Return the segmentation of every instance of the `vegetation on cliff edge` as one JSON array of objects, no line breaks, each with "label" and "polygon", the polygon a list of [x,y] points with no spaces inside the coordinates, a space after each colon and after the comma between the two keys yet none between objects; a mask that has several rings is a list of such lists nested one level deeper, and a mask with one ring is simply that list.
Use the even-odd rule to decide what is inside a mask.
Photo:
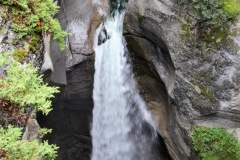
[{"label": "vegetation on cliff edge", "polygon": [[229,30],[230,25],[236,18],[240,13],[240,0],[190,0],[191,4],[189,9],[192,9],[192,12],[187,11],[187,15],[184,22],[180,25],[183,32],[181,35],[182,40],[188,39],[189,36],[191,40],[194,39],[197,41],[197,45],[202,44],[198,42],[203,42],[209,46],[213,45],[213,47],[221,47],[222,42],[226,42],[228,36],[234,32]]},{"label": "vegetation on cliff edge", "polygon": [[59,7],[53,4],[53,0],[4,0],[0,0],[0,4],[4,5],[9,6],[9,10],[10,18],[11,18],[13,22],[12,26],[12,30],[18,33],[20,38],[35,33],[44,31],[46,34],[51,33],[52,33],[54,41],[55,40],[56,40],[61,50],[64,50],[65,46],[65,37],[67,36],[67,32],[63,31],[60,24],[58,20],[52,17],[58,12]]},{"label": "vegetation on cliff edge", "polygon": [[225,128],[219,127],[211,127],[213,128],[201,126],[196,126],[194,129],[192,136],[192,139],[195,150],[198,151],[202,160],[239,160],[240,158],[240,143],[233,133],[229,133]]},{"label": "vegetation on cliff edge", "polygon": [[[41,158],[42,159],[55,159],[57,152],[58,147],[54,145],[49,145],[47,141],[40,143],[36,140],[29,142],[21,139],[23,129],[18,127],[25,127],[27,123],[28,119],[31,119],[32,115],[36,110],[41,111],[45,114],[48,114],[51,109],[51,103],[50,99],[58,92],[58,87],[51,87],[44,83],[42,77],[38,75],[37,71],[38,69],[33,67],[31,64],[22,64],[13,59],[13,52],[0,54],[0,159],[14,159],[29,159],[29,160]],[[39,132],[39,138],[43,134]]]},{"label": "vegetation on cliff edge", "polygon": [[7,129],[0,128],[0,159],[5,160],[36,160],[40,158],[40,159],[45,160],[53,160],[56,158],[58,146],[57,148],[56,145],[49,145],[47,141],[42,142],[44,143],[39,143],[38,140],[34,140],[30,142],[29,141],[21,140],[22,132],[22,128],[16,128],[10,125],[9,125]]},{"label": "vegetation on cliff edge", "polygon": [[48,84],[44,84],[43,81],[42,76],[37,74],[38,69],[33,67],[31,64],[21,64],[16,61],[13,59],[9,59],[9,54],[0,54],[0,67],[4,69],[4,73],[3,74],[0,78],[0,86],[1,88],[0,93],[0,97],[4,99],[9,100],[14,103],[23,106],[31,106],[35,108],[33,109],[41,110],[44,114],[48,114],[51,109],[51,103],[50,98],[52,98],[54,94],[58,92],[58,88],[56,87],[51,87],[46,85]]},{"label": "vegetation on cliff edge", "polygon": [[211,27],[216,28],[223,27],[227,27],[228,25],[229,20],[234,19],[240,12],[240,0],[192,0],[193,4],[194,11],[194,15],[198,23],[208,25]]}]

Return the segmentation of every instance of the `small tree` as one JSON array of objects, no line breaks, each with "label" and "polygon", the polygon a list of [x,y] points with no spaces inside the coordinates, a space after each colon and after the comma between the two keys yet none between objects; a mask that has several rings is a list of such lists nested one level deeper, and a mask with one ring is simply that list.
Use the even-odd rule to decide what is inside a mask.
[{"label": "small tree", "polygon": [[[51,109],[51,103],[50,99],[58,92],[58,87],[51,87],[44,83],[42,77],[37,74],[37,68],[35,68],[30,64],[22,64],[14,60],[12,56],[13,53],[9,52],[11,53],[0,54],[0,69],[4,72],[0,73],[0,111],[5,113],[0,113],[0,159],[7,160],[18,160],[16,159],[25,160],[34,160],[40,158],[46,160],[52,160],[56,158],[57,154],[57,149],[56,145],[49,145],[47,141],[40,143],[36,140],[30,142],[21,140],[22,134],[22,128],[16,128],[25,125],[31,113],[25,111],[30,109],[30,111],[35,110],[41,111],[45,114],[48,114]],[[50,131],[45,129],[38,135],[43,136],[40,134],[45,134]],[[15,125],[15,128],[9,123]],[[22,124],[17,124],[20,122]]]},{"label": "small tree", "polygon": [[23,107],[28,106],[34,107],[33,108],[41,111],[45,114],[48,114],[51,109],[51,103],[50,98],[54,97],[54,93],[58,93],[58,87],[51,87],[44,83],[42,79],[42,76],[37,74],[38,69],[33,67],[31,64],[21,64],[13,59],[8,59],[10,58],[9,53],[7,54],[0,54],[0,67],[4,69],[5,73],[0,80],[0,97],[6,100],[10,100],[10,101],[20,105]]},{"label": "small tree", "polygon": [[36,140],[29,142],[21,139],[22,132],[22,128],[14,128],[13,126],[9,125],[7,129],[0,128],[0,159],[7,160],[35,160],[39,158],[43,159],[44,160],[53,160],[55,159],[57,155],[57,151],[58,147],[55,145],[49,145],[47,141],[42,142],[44,143],[40,143]]},{"label": "small tree", "polygon": [[65,46],[65,37],[67,36],[67,32],[63,31],[60,24],[58,20],[53,18],[53,14],[54,15],[59,12],[59,7],[53,4],[53,0],[0,0],[0,4],[2,4],[9,7],[9,11],[10,17],[13,21],[12,28],[13,31],[17,32],[20,38],[29,35],[33,34],[33,33],[45,31],[46,32],[52,33],[54,41],[55,40],[56,40],[61,50],[64,50]]}]

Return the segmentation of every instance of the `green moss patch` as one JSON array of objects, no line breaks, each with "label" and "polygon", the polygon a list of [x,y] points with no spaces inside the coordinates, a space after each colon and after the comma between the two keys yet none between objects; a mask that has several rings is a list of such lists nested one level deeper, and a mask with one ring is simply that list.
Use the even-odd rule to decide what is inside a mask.
[{"label": "green moss patch", "polygon": [[192,34],[190,33],[192,29],[191,25],[187,24],[181,24],[181,28],[183,32],[180,36],[181,40],[185,40],[187,38]]},{"label": "green moss patch", "polygon": [[191,19],[187,17],[188,18],[185,18],[183,23],[181,23],[180,27],[182,31],[182,34],[181,32],[180,37],[182,41],[187,39],[188,38],[193,36],[194,34],[194,30],[195,26],[191,23],[193,23]]},{"label": "green moss patch", "polygon": [[240,15],[240,0],[224,0],[224,3],[223,10],[227,13],[234,17],[238,15],[239,13]]},{"label": "green moss patch", "polygon": [[28,52],[24,49],[15,49],[14,52],[14,59],[19,62],[22,63],[23,63],[24,59],[24,57],[28,55]]},{"label": "green moss patch", "polygon": [[198,82],[191,81],[191,83],[195,86],[199,86],[197,87],[201,90],[200,95],[204,96],[205,97],[210,100],[213,100],[214,98],[214,97],[210,89],[202,84]]},{"label": "green moss patch", "polygon": [[209,82],[211,81],[211,73],[209,73],[209,71],[204,70],[200,70],[199,72],[194,75],[194,79],[195,79],[199,81],[200,81],[203,77],[204,81]]},{"label": "green moss patch", "polygon": [[16,38],[13,38],[12,41],[12,45],[16,46],[16,45],[20,44],[20,39]]},{"label": "green moss patch", "polygon": [[240,13],[240,0],[192,0],[193,12],[193,17],[197,22],[196,26],[198,29],[198,35],[197,39],[206,43],[206,44],[215,45],[212,47],[220,47],[220,45],[228,41],[227,38],[230,33],[229,32],[230,23],[235,22],[233,21]]},{"label": "green moss patch", "polygon": [[35,53],[39,48],[40,39],[37,35],[33,34],[35,35],[32,35],[29,43],[28,46],[26,46],[27,49],[25,50],[32,51],[32,53]]},{"label": "green moss patch", "polygon": [[[37,50],[39,50],[40,46],[39,44],[41,43],[40,38],[38,35],[34,34],[30,36],[27,37],[29,38],[26,38],[27,43],[26,44],[22,44],[22,47],[20,48],[15,49],[14,52],[14,59],[19,62],[22,63],[24,62],[24,58],[28,56],[29,52],[33,53],[32,54],[36,53]],[[19,38],[15,38],[12,40],[12,44],[15,46],[19,45],[21,42]]]},{"label": "green moss patch", "polygon": [[6,29],[6,25],[2,25],[4,26],[1,26],[0,30],[0,34],[4,33]]},{"label": "green moss patch", "polygon": [[211,29],[210,32],[205,34],[203,38],[205,42],[210,43],[218,44],[219,43],[224,41],[224,39],[225,41],[228,35],[228,31],[226,29],[222,28],[213,28],[215,29]]}]

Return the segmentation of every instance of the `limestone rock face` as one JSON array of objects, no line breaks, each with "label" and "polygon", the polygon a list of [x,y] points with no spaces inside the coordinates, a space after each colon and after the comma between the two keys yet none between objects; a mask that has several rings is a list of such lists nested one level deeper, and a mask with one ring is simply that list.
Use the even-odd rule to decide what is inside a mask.
[{"label": "limestone rock face", "polygon": [[90,132],[92,117],[93,102],[92,98],[94,67],[94,59],[93,42],[95,31],[99,24],[102,22],[103,18],[108,12],[108,0],[94,0],[90,1],[82,0],[58,0],[58,4],[61,9],[57,16],[64,30],[65,30],[69,33],[67,40],[66,48],[64,51],[60,51],[56,43],[51,43],[50,48],[50,56],[53,66],[53,70],[47,77],[48,81],[55,84],[62,85],[60,94],[56,96],[53,102],[53,111],[46,117],[39,114],[38,119],[41,127],[53,128],[53,133],[45,137],[47,139],[52,143],[57,144],[60,148],[58,155],[58,159],[67,160],[89,160],[91,152],[91,139]]},{"label": "limestone rock face", "polygon": [[73,0],[69,1],[63,0],[58,0],[58,4],[61,9],[57,16],[64,30],[66,30],[69,34],[67,40],[66,48],[64,51],[60,51],[55,43],[50,46],[50,53],[53,64],[53,72],[50,81],[60,84],[67,84],[66,74],[66,70],[75,65],[80,63],[86,59],[93,54],[93,40],[95,31],[99,24],[101,23],[103,16],[107,14],[108,10],[108,0],[95,0],[91,1],[81,0]]},{"label": "limestone rock face", "polygon": [[88,59],[73,67],[66,73],[67,75],[68,85],[61,87],[61,93],[57,95],[53,103],[53,111],[47,116],[38,115],[38,119],[41,127],[52,128],[53,132],[45,137],[51,143],[57,144],[60,148],[58,154],[58,160],[89,160],[91,152],[91,139],[90,132],[92,117],[93,102],[92,97],[93,86],[94,64],[94,55],[88,57]]},{"label": "limestone rock face", "polygon": [[[133,1],[135,0],[129,0],[128,7],[125,19],[125,37],[127,41],[129,51],[133,57],[134,72],[136,73],[136,79],[139,85],[140,90],[154,118],[159,133],[163,137],[172,158],[177,160],[190,159],[195,159],[195,153],[191,141],[190,135],[192,130],[195,125],[215,126],[223,126],[232,130],[239,131],[240,121],[239,111],[240,111],[239,95],[240,83],[239,56],[237,48],[239,41],[238,35],[228,37],[224,45],[209,44],[202,42],[197,36],[197,29],[193,27],[192,33],[183,38],[185,32],[182,28],[183,24],[187,23],[186,15],[183,11],[183,4],[179,4],[175,1],[167,0],[160,1],[156,0],[149,1],[145,0]],[[174,69],[169,54],[171,55],[176,71],[175,86],[171,96],[171,90],[173,89],[174,73]],[[161,89],[157,87],[152,87],[154,78],[157,85],[162,85]],[[168,105],[166,94],[168,90],[171,105]],[[152,76],[149,71],[145,69],[147,65],[151,68]],[[239,28],[239,23],[237,23],[231,28]]]},{"label": "limestone rock face", "polygon": [[[193,18],[190,23],[186,16],[192,12],[184,8],[187,3],[180,3],[174,0],[129,0],[124,23],[124,34],[130,54],[135,76],[140,92],[147,104],[151,112],[158,132],[163,139],[165,144],[172,159],[177,160],[188,160],[195,159],[195,152],[192,145],[190,136],[194,125],[217,126],[223,126],[239,132],[240,120],[240,96],[239,92],[240,88],[240,68],[239,64],[240,60],[239,52],[237,45],[240,36],[229,36],[224,45],[215,45],[202,42],[197,35],[197,29]],[[50,81],[58,84],[64,84],[61,92],[54,101],[54,111],[47,117],[38,116],[42,126],[53,128],[53,134],[49,135],[48,139],[53,143],[63,146],[60,150],[59,159],[89,159],[91,151],[91,143],[90,132],[93,103],[92,99],[94,64],[93,38],[96,29],[103,20],[109,9],[107,0],[95,0],[91,1],[77,0],[59,0],[58,4],[61,8],[60,12],[57,16],[61,23],[64,29],[70,33],[67,39],[67,46],[65,50],[61,52],[54,43],[50,46],[51,58],[53,65],[53,73],[51,74]],[[185,24],[192,25],[191,34],[187,33],[183,28]],[[239,23],[236,23],[236,28],[240,28]]]},{"label": "limestone rock face", "polygon": [[[128,9],[125,20],[125,37],[129,51],[133,56],[133,65],[137,66],[141,64],[140,62],[145,63],[141,66],[133,68],[135,73],[136,79],[139,85],[140,90],[152,114],[158,131],[163,138],[171,156],[176,159],[179,157],[178,153],[178,149],[174,142],[174,136],[170,130],[172,110],[168,102],[168,92],[171,96],[175,78],[175,69],[170,55],[165,32],[164,29],[171,29],[166,25],[177,23],[170,17],[175,15],[171,10],[172,3],[164,3],[157,1],[133,1],[129,0]],[[174,30],[174,26],[171,26]]]}]

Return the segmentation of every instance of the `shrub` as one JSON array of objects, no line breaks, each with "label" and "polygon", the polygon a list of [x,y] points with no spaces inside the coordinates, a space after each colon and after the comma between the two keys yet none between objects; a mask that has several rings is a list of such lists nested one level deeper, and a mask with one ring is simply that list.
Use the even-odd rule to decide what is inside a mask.
[{"label": "shrub", "polygon": [[53,18],[53,15],[57,13],[59,8],[59,7],[53,4],[53,0],[0,0],[0,4],[1,3],[9,7],[11,14],[10,18],[11,17],[13,21],[12,28],[12,30],[18,33],[20,38],[34,33],[43,31],[52,33],[53,37],[53,39],[57,41],[58,44],[60,49],[63,50],[65,47],[65,38],[68,34],[62,30],[60,24],[58,20]]},{"label": "shrub", "polygon": [[4,70],[6,75],[1,78],[0,76],[0,97],[6,100],[9,100],[23,107],[25,106],[29,106],[33,107],[33,108],[41,111],[45,114],[47,114],[50,110],[51,112],[51,103],[50,98],[54,97],[54,93],[55,93],[59,92],[57,87],[52,87],[48,86],[43,82],[42,77],[37,74],[38,69],[33,67],[31,64],[21,64],[13,59],[10,59],[9,53],[7,54],[0,54],[0,67],[4,67]]},{"label": "shrub", "polygon": [[[3,74],[0,73],[0,117],[0,159],[7,160],[18,160],[16,159],[25,160],[33,160],[38,159],[51,160],[55,159],[57,155],[57,151],[58,147],[55,145],[49,145],[47,141],[41,143],[37,140],[30,141],[21,140],[22,134],[22,128],[16,128],[18,126],[25,126],[28,118],[31,117],[32,109],[28,109],[32,107],[34,109],[41,110],[44,114],[48,114],[51,109],[51,103],[50,98],[52,98],[54,93],[58,93],[58,87],[50,87],[43,83],[42,76],[37,75],[37,68],[35,68],[30,64],[21,64],[14,59],[14,51],[2,54],[0,54],[0,69],[3,70]],[[42,138],[44,134],[48,134],[51,130],[43,128],[39,133],[39,138]],[[16,127],[13,127],[14,124]]]},{"label": "shrub", "polygon": [[240,1],[238,0],[192,0],[195,13],[194,11],[194,13],[196,20],[200,23],[204,23],[214,28],[225,27],[226,27],[228,22],[232,19],[236,17],[240,12]]},{"label": "shrub", "polygon": [[210,127],[198,126],[194,129],[192,136],[192,139],[195,150],[199,152],[202,159],[203,160],[239,160],[240,158],[240,144],[237,139],[234,135],[233,133],[228,133],[225,128],[218,127],[208,128]]},{"label": "shrub", "polygon": [[53,160],[55,159],[57,155],[57,151],[58,147],[55,145],[49,145],[47,141],[42,142],[44,143],[40,143],[36,140],[29,142],[24,140],[20,140],[22,133],[22,128],[14,128],[13,126],[9,125],[7,129],[0,128],[0,159],[7,160],[18,160],[16,159],[23,160],[34,160],[40,158],[46,160]]}]

